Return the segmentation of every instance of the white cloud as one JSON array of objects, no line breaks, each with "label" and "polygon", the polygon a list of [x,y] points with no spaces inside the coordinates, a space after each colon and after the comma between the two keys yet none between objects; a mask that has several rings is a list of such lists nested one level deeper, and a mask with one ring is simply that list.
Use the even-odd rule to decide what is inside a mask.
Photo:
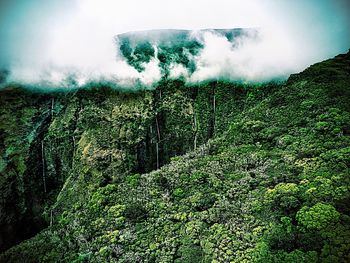
[{"label": "white cloud", "polygon": [[277,29],[259,29],[258,34],[256,31],[246,30],[244,34],[236,39],[231,43],[224,37],[213,32],[205,32],[203,38],[204,48],[196,59],[196,63],[197,69],[191,77],[190,81],[200,81],[206,79],[225,77],[233,80],[266,81],[274,78],[285,77],[294,72],[302,69],[306,64],[303,59],[294,57],[296,47],[292,43],[288,36],[284,36],[282,32],[277,33]]},{"label": "white cloud", "polygon": [[[46,4],[45,11],[34,1],[30,12],[23,12],[27,17],[13,21],[12,31],[16,32],[9,41],[13,41],[13,47],[11,61],[11,79],[32,83],[43,81],[54,83],[64,81],[70,75],[75,75],[80,85],[91,79],[108,78],[117,79],[120,83],[135,79],[147,85],[160,78],[159,62],[155,59],[145,65],[145,72],[139,73],[118,56],[113,38],[116,34],[129,31],[165,28],[186,29],[250,27],[258,27],[262,29],[260,38],[241,37],[235,46],[222,37],[207,32],[204,36],[205,48],[196,59],[197,70],[189,80],[196,81],[205,78],[213,78],[224,75],[234,79],[262,80],[285,75],[301,70],[308,65],[335,53],[330,53],[329,43],[332,38],[332,32],[323,32],[321,28],[327,28],[318,19],[323,19],[323,13],[319,12],[315,1],[296,17],[298,7],[304,6],[302,1],[277,3],[271,0],[252,0],[248,1],[232,0],[205,0],[199,1],[177,0],[131,0],[127,1],[115,0],[63,0],[57,2],[51,9]],[[171,77],[188,76],[188,72],[180,65],[172,65]],[[310,21],[317,25],[317,31],[310,28]],[[33,25],[27,21],[35,21]]]},{"label": "white cloud", "polygon": [[183,77],[187,79],[189,78],[189,72],[183,65],[174,63],[170,65],[169,68],[170,73],[169,76],[171,79],[175,79],[181,77]]}]

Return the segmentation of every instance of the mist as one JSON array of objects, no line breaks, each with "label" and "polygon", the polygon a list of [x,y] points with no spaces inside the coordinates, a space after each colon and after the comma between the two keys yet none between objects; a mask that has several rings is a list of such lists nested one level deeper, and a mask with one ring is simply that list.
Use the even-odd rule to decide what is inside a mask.
[{"label": "mist", "polygon": [[[143,1],[81,0],[44,1],[36,0],[1,1],[0,18],[0,67],[9,70],[7,81],[34,85],[55,86],[72,86],[72,78],[76,86],[82,86],[89,82],[102,80],[113,81],[119,85],[131,86],[137,83],[151,85],[161,79],[162,75],[157,57],[144,64],[144,71],[140,72],[127,63],[116,47],[115,36],[128,31],[158,29],[186,29],[193,30],[193,36],[200,38],[204,47],[193,59],[196,66],[195,72],[191,73],[181,65],[173,64],[169,77],[174,78],[182,76],[189,82],[194,82],[218,78],[254,82],[267,81],[278,78],[286,78],[292,73],[299,72],[314,63],[347,51],[350,46],[349,14],[350,6],[348,1],[315,0],[277,1],[270,0],[234,1],[230,0],[202,1],[198,2],[158,0]],[[247,28],[247,32],[233,42],[210,31],[199,31],[206,28]],[[253,36],[248,28],[257,28],[258,34]]]},{"label": "mist", "polygon": [[232,43],[227,39],[212,32],[204,32],[203,39],[204,48],[195,61],[197,69],[189,78],[190,82],[195,82],[210,79],[223,78],[231,80],[258,82],[269,81],[275,79],[283,79],[293,72],[300,71],[308,65],[308,59],[304,57],[298,58],[294,57],[296,47],[290,42],[287,36],[284,36],[284,32],[278,32],[274,29],[270,28],[266,29],[261,28],[256,31],[250,30],[243,31],[243,35],[235,39]]}]

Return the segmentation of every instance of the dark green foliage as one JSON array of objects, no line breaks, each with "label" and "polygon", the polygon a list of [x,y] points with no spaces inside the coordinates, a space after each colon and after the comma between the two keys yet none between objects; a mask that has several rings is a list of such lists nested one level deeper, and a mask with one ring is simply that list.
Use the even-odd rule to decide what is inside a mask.
[{"label": "dark green foliage", "polygon": [[144,70],[143,63],[149,63],[153,56],[154,58],[155,51],[150,42],[140,42],[135,46],[134,50],[130,47],[130,43],[127,39],[121,43],[120,48],[121,51],[123,55],[127,60],[129,64],[133,66],[140,72]]},{"label": "dark green foliage", "polygon": [[[204,83],[189,87],[180,80],[160,82],[156,90],[129,94],[106,89],[100,94],[95,90],[85,91],[72,96],[66,101],[62,99],[52,120],[44,125],[43,134],[21,148],[18,144],[18,138],[25,138],[33,128],[25,116],[41,119],[38,110],[19,104],[13,107],[20,110],[17,118],[28,121],[20,122],[21,132],[10,134],[18,127],[9,119],[11,97],[3,114],[0,141],[2,158],[0,163],[4,173],[1,183],[3,199],[25,200],[21,195],[22,179],[29,166],[38,176],[38,171],[27,163],[28,150],[41,137],[45,142],[47,178],[62,177],[55,186],[60,187],[64,184],[58,195],[51,189],[52,194],[57,200],[46,211],[53,211],[52,225],[32,238],[8,250],[0,256],[1,262],[150,262],[350,262],[350,161],[349,54],[310,67],[302,74],[294,75],[286,83],[252,86],[222,81]],[[18,202],[16,207],[25,210],[26,202]],[[38,154],[34,150],[32,160],[38,160]],[[9,212],[9,206],[5,205],[0,208]],[[7,188],[8,184],[15,185],[15,189]]]},{"label": "dark green foliage", "polygon": [[127,206],[124,213],[126,218],[133,222],[139,222],[147,218],[148,213],[146,209],[147,208],[144,208],[142,204],[136,203],[131,203],[127,205]]},{"label": "dark green foliage", "polygon": [[[158,59],[163,78],[169,77],[171,68],[175,65],[182,65],[191,75],[196,69],[196,65],[194,57],[200,53],[204,46],[200,36],[194,36],[190,31],[182,30],[152,30],[154,31],[140,32],[135,32],[127,33],[116,36],[116,42],[122,55],[130,65],[140,72],[144,70],[144,65],[152,59]],[[214,30],[210,30],[210,31],[227,38],[230,41],[242,34],[242,29]]]},{"label": "dark green foliage", "polygon": [[193,242],[188,238],[183,238],[182,243],[177,251],[178,258],[176,258],[174,262],[178,263],[185,262],[192,263],[196,263],[203,262],[204,258],[204,256],[202,248],[198,245],[193,244]]}]

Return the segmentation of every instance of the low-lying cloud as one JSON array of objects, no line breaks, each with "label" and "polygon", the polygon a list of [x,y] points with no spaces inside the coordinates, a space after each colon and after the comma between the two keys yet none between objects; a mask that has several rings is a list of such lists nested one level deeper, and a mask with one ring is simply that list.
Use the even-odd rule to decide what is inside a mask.
[{"label": "low-lying cloud", "polygon": [[203,37],[203,42],[204,48],[195,61],[197,70],[189,78],[190,81],[198,81],[223,77],[232,80],[238,80],[254,82],[266,81],[277,78],[284,78],[292,73],[300,70],[306,66],[308,62],[301,58],[294,58],[294,48],[289,41],[289,39],[281,33],[267,29],[261,29],[257,30],[245,30],[242,35],[238,37],[231,42],[226,38],[211,32],[204,32]]},{"label": "low-lying cloud", "polygon": [[[230,41],[226,36],[210,30],[196,31],[191,32],[192,37],[201,43],[203,47],[197,55],[188,54],[188,59],[192,61],[195,66],[195,71],[191,72],[181,64],[173,63],[169,66],[168,79],[182,77],[188,82],[197,82],[223,78],[234,81],[261,82],[286,78],[290,74],[301,70],[308,65],[307,56],[295,57],[295,47],[283,33],[272,30],[259,28],[242,30],[242,34]],[[44,59],[30,65],[25,63],[13,64],[8,80],[33,85],[60,86],[82,86],[92,81],[106,81],[113,82],[120,86],[131,86],[138,83],[144,85],[149,86],[163,78],[160,62],[157,57],[158,43],[152,42],[156,53],[149,62],[142,63],[143,70],[139,72],[133,66],[129,65],[120,52],[118,47],[114,43],[109,46],[105,46],[104,52],[100,53],[100,57],[96,54],[92,55],[93,59],[81,59],[76,53],[71,56],[52,58],[46,61]],[[80,54],[83,58],[88,54]]]},{"label": "low-lying cloud", "polygon": [[[165,28],[183,28],[194,29],[191,35],[204,46],[197,54],[188,54],[188,58],[194,66],[194,71],[177,62],[172,62],[169,66],[168,78],[182,77],[189,82],[195,82],[211,79],[225,78],[236,81],[260,82],[275,79],[286,78],[290,74],[303,70],[308,65],[345,51],[349,43],[349,10],[345,0],[340,0],[337,4],[329,0],[310,0],[307,4],[303,1],[278,2],[267,0],[253,0],[245,4],[240,1],[233,0],[203,1],[201,5],[183,0],[175,4],[158,0],[142,1],[133,0],[128,4],[110,0],[55,0],[45,2],[16,0],[4,2],[13,4],[11,8],[2,8],[0,22],[0,66],[9,70],[7,81],[42,86],[62,87],[83,86],[91,81],[109,81],[121,86],[132,86],[138,84],[150,86],[165,76],[157,54],[158,50],[157,42],[151,42],[156,53],[149,61],[141,63],[142,71],[135,69],[122,55],[115,41],[114,36],[129,30]],[[212,30],[198,30],[198,28],[233,28],[236,27],[256,28],[254,30],[248,29],[232,40]]]}]

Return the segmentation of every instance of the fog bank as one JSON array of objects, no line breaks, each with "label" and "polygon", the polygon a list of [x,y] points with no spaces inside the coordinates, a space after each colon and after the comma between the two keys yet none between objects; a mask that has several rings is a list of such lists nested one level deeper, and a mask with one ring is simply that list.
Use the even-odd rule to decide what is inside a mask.
[{"label": "fog bank", "polygon": [[[119,51],[114,40],[115,35],[128,31],[156,29],[161,28],[194,30],[193,35],[199,34],[203,48],[196,56],[192,57],[197,69],[192,73],[181,65],[172,64],[169,76],[173,78],[181,76],[192,82],[225,77],[231,80],[257,82],[286,77],[292,73],[300,71],[311,64],[346,51],[350,46],[350,14],[349,1],[313,0],[280,1],[264,0],[242,1],[232,0],[202,1],[198,2],[158,0],[143,1],[81,0],[44,1],[36,0],[2,0],[0,12],[0,66],[10,71],[7,81],[58,86],[71,85],[73,81],[78,87],[92,80],[103,80],[114,81],[120,85],[132,85],[136,82],[146,85],[151,85],[162,77],[157,56],[143,65],[144,71],[140,72],[128,64]],[[233,41],[212,32],[197,30],[205,28],[258,28],[258,34],[254,37],[248,31]]]}]

